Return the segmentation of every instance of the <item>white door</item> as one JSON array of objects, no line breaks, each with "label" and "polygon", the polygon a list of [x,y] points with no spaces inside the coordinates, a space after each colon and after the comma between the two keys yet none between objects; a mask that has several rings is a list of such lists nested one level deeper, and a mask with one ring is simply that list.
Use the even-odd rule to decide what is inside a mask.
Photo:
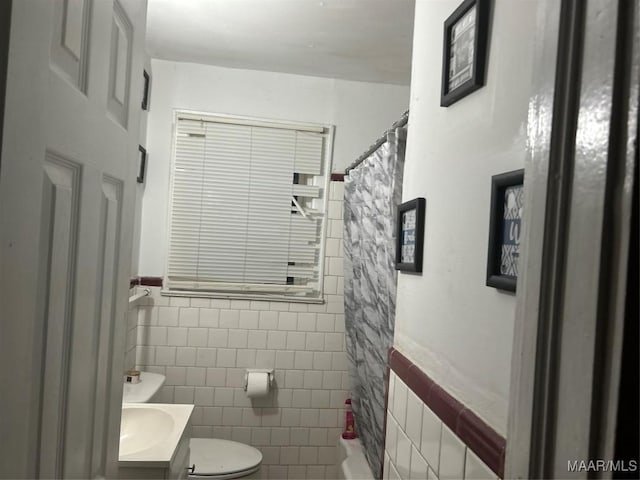
[{"label": "white door", "polygon": [[146,0],[13,0],[12,5],[0,185],[0,476],[19,478],[91,478],[114,475],[117,464],[124,337],[130,265],[142,82]]}]

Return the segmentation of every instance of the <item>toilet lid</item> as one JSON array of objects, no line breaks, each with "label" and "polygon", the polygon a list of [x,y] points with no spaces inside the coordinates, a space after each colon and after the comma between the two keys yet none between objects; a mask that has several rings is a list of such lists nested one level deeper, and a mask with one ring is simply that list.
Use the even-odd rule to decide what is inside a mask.
[{"label": "toilet lid", "polygon": [[218,439],[192,438],[190,441],[190,465],[195,464],[195,469],[192,475],[223,475],[252,469],[260,465],[262,458],[262,453],[257,449],[247,445],[233,441]]}]

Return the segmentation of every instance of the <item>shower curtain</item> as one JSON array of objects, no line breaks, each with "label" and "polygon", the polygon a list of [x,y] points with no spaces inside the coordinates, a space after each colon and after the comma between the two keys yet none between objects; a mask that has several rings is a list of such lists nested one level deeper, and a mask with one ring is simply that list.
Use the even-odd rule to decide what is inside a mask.
[{"label": "shower curtain", "polygon": [[392,346],[395,317],[396,293],[395,248],[396,210],[401,201],[405,138],[405,128],[398,128],[387,134],[387,141],[345,177],[344,216],[344,259],[346,347],[350,373],[352,401],[352,407],[356,420],[356,430],[363,444],[368,462],[374,475],[379,476],[383,457],[383,444],[385,396],[385,380],[388,350]]}]

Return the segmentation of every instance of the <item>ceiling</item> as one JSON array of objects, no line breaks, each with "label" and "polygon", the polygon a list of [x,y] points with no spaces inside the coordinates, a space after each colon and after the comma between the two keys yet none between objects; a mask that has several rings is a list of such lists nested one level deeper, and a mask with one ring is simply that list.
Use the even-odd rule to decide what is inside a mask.
[{"label": "ceiling", "polygon": [[199,63],[235,68],[261,70],[362,81],[408,85],[410,80],[414,0],[148,0],[147,49],[152,58]]}]

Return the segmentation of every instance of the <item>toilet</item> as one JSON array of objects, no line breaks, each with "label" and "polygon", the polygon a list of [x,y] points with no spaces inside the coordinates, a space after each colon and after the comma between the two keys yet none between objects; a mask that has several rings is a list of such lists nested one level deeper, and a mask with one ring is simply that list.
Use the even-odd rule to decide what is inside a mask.
[{"label": "toilet", "polygon": [[213,479],[258,478],[258,474],[262,460],[262,453],[257,449],[248,445],[228,440],[204,438],[190,438],[190,453],[189,464],[194,469],[190,468],[188,478],[193,479]]}]

